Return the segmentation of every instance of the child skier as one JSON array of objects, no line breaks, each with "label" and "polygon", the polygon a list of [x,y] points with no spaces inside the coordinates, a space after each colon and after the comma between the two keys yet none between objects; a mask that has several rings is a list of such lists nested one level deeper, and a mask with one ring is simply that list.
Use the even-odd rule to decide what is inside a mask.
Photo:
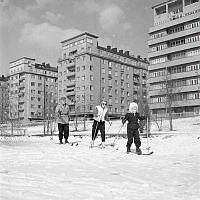
[{"label": "child skier", "polygon": [[92,128],[92,136],[91,147],[95,146],[94,145],[94,140],[96,139],[99,129],[101,133],[102,145],[103,149],[105,146],[105,121],[109,121],[108,114],[108,109],[106,105],[106,101],[102,100],[101,103],[101,105],[96,106],[94,112],[94,120]]},{"label": "child skier", "polygon": [[127,128],[127,135],[128,139],[126,147],[127,147],[127,153],[131,152],[131,146],[133,142],[133,138],[134,138],[134,142],[136,147],[136,152],[138,155],[142,154],[142,152],[140,148],[141,144],[139,133],[138,128],[139,130],[139,125],[138,120],[143,120],[147,118],[144,116],[140,116],[140,114],[138,112],[138,105],[136,103],[132,102],[129,106],[129,111],[122,120],[123,125],[126,121],[128,121]]}]

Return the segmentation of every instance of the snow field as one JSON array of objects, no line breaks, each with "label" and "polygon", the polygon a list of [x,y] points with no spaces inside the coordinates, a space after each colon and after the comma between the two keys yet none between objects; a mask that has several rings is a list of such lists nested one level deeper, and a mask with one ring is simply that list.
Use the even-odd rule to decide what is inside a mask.
[{"label": "snow field", "polygon": [[[140,200],[166,200],[181,200],[185,199],[196,200],[200,198],[200,141],[197,134],[192,134],[176,135],[170,134],[168,135],[154,136],[148,140],[154,154],[150,156],[140,156],[133,154],[126,154],[126,139],[120,137],[116,141],[119,151],[109,147],[104,149],[94,148],[89,148],[89,144],[91,139],[89,136],[77,137],[70,136],[69,141],[80,140],[79,146],[59,145],[57,136],[49,137],[24,137],[24,141],[8,143],[1,143],[0,150],[1,154],[0,173],[0,199],[31,200],[37,199],[48,200],[60,199],[85,200],[113,199],[120,200],[127,199]],[[147,146],[147,138],[141,138],[143,151]],[[106,143],[110,143],[114,141],[114,137],[106,138]],[[100,137],[94,142],[97,144],[101,143]]]}]

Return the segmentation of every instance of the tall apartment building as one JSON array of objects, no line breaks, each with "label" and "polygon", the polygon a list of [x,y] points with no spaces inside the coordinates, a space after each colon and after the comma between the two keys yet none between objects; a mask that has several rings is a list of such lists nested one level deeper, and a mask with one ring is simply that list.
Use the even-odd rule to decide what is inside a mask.
[{"label": "tall apartment building", "polygon": [[55,107],[57,103],[57,68],[52,67],[48,64],[42,63],[41,64],[37,63],[35,59],[24,57],[10,63],[9,73],[10,75],[10,86],[9,99],[11,107],[10,110],[11,118],[25,122],[28,122],[34,120],[41,120],[46,119],[53,116]]},{"label": "tall apartment building", "polygon": [[162,114],[166,112],[169,107],[173,111],[171,112],[180,113],[191,112],[200,114],[200,4],[199,0],[169,0],[153,7],[154,15],[154,26],[150,27],[149,34],[150,37],[148,41],[149,49],[149,59],[150,63],[149,70],[149,76],[148,83],[150,87],[149,93],[150,99],[150,108],[154,114]]},{"label": "tall apartment building", "polygon": [[0,79],[0,123],[6,123],[8,121],[9,117],[9,106],[8,101],[9,103],[9,77],[1,76]]},{"label": "tall apartment building", "polygon": [[110,46],[104,47],[98,45],[98,36],[86,32],[72,38],[62,41],[62,56],[59,60],[58,73],[58,94],[59,98],[62,96],[66,96],[70,105],[71,112],[77,114],[92,114],[94,106],[100,103],[100,99],[105,99],[108,103],[109,112],[111,115],[122,114],[127,111],[128,105],[134,99],[145,98],[146,94],[146,81],[147,67],[148,63],[146,59],[139,58],[140,56],[136,58],[130,55],[129,51],[118,50]]}]

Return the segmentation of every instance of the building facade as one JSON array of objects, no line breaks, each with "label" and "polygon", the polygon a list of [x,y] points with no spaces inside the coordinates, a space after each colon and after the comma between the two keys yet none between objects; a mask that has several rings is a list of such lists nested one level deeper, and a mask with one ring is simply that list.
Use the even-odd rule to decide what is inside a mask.
[{"label": "building facade", "polygon": [[118,50],[110,46],[104,47],[98,45],[98,36],[88,33],[84,33],[61,42],[62,46],[62,55],[59,60],[58,73],[58,94],[59,98],[62,96],[66,96],[70,105],[71,112],[77,114],[92,114],[94,106],[98,105],[102,98],[108,102],[109,113],[112,115],[123,114],[127,111],[128,103],[136,99],[146,98],[146,83],[147,67],[148,63],[147,60],[139,57],[136,58],[130,55],[129,51]]},{"label": "building facade", "polygon": [[149,88],[150,108],[154,114],[164,114],[170,109],[175,113],[183,113],[190,112],[200,114],[200,4],[199,0],[169,0],[153,7],[154,15],[154,25],[150,28],[148,44],[149,48],[149,53],[148,55],[150,64],[149,67],[149,78],[148,80]]},{"label": "building facade", "polygon": [[1,76],[0,79],[0,124],[7,123],[7,122],[9,118],[9,102],[8,104],[9,100],[9,77]]},{"label": "building facade", "polygon": [[34,120],[40,120],[47,119],[54,116],[54,112],[57,101],[57,68],[52,67],[48,64],[43,63],[41,64],[37,63],[35,59],[24,57],[10,63],[9,74],[10,74],[9,83],[10,81],[9,94],[10,112],[10,116],[12,119],[19,120],[23,122],[28,122]]}]

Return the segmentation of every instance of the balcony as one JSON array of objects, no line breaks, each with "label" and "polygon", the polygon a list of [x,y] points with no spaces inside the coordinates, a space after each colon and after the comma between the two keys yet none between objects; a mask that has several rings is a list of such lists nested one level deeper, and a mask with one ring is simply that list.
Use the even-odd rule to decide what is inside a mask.
[{"label": "balcony", "polygon": [[19,85],[19,90],[21,88],[25,88],[25,83],[22,83],[22,81]]},{"label": "balcony", "polygon": [[169,54],[172,53],[177,52],[181,50],[182,51],[193,48],[196,48],[200,46],[200,41],[195,41],[197,42],[190,43],[179,45],[173,47],[169,47],[163,50],[159,51],[152,52],[147,55],[152,58],[152,57],[156,57]]},{"label": "balcony", "polygon": [[67,78],[68,77],[73,76],[75,76],[75,70],[74,72],[70,72],[66,73]]},{"label": "balcony", "polygon": [[77,81],[73,80],[68,81],[70,80],[66,81],[66,85],[69,86],[75,85],[77,83],[75,82]]},{"label": "balcony", "polygon": [[167,67],[173,66],[186,64],[194,62],[198,62],[199,60],[199,55],[195,55],[197,56],[184,57],[180,59],[173,60],[171,61],[169,60],[165,62],[152,65],[149,66],[149,70],[153,70]]},{"label": "balcony", "polygon": [[180,38],[185,36],[194,34],[198,32],[199,32],[199,27],[195,27],[195,28],[190,29],[178,32],[171,34],[169,34],[163,37],[152,39],[148,40],[148,44],[149,46],[160,43],[164,43],[162,42],[173,40],[175,38]]},{"label": "balcony", "polygon": [[[185,107],[192,106],[199,106],[199,103],[200,99],[194,99],[190,100],[176,101],[172,102],[172,107],[183,107],[187,106]],[[166,104],[164,103],[150,103],[149,105],[150,109],[164,109],[166,108]]]},{"label": "balcony", "polygon": [[24,92],[20,92],[18,95],[19,99],[20,97],[24,97],[25,95],[25,93]]}]

